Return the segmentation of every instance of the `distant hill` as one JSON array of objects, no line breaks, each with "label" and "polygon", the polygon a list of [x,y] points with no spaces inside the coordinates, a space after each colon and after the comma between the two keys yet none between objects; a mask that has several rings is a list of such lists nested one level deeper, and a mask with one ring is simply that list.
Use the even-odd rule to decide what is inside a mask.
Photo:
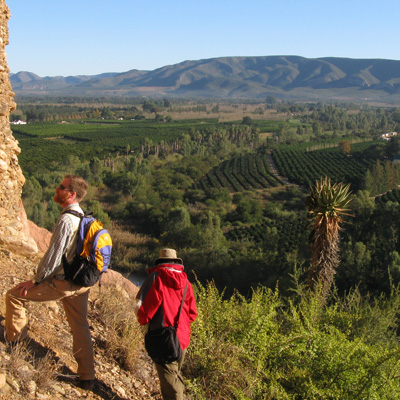
[{"label": "distant hill", "polygon": [[131,70],[123,73],[108,73],[92,76],[84,75],[64,77],[41,77],[29,72],[19,72],[10,76],[13,89],[17,95],[35,94],[69,96],[158,96],[262,99],[270,95],[284,99],[323,100],[358,100],[393,103],[400,104],[400,61],[378,59],[322,58],[311,59],[298,56],[266,56],[264,57],[225,57],[183,62],[173,65],[165,66],[152,71]]}]

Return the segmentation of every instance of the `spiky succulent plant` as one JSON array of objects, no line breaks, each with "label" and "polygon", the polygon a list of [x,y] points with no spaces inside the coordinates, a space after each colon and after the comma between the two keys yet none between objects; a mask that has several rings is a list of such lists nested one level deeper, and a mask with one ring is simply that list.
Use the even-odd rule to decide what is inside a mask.
[{"label": "spiky succulent plant", "polygon": [[339,252],[339,232],[341,228],[340,224],[344,221],[344,216],[350,216],[348,206],[351,200],[350,184],[336,183],[332,184],[330,178],[326,177],[316,182],[315,186],[310,186],[310,194],[307,200],[308,214],[307,212],[308,227],[310,231],[308,242],[311,249],[311,264],[308,275],[308,282],[310,287],[314,287],[315,283],[321,283],[323,292],[326,294],[329,290],[332,284],[336,269],[340,261]]}]

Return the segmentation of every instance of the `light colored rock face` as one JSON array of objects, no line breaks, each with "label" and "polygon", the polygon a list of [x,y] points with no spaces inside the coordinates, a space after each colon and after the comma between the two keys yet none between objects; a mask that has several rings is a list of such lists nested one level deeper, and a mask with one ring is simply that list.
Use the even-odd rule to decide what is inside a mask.
[{"label": "light colored rock face", "polygon": [[18,163],[18,156],[21,151],[16,140],[12,135],[9,122],[9,115],[16,107],[14,100],[14,95],[9,78],[9,69],[7,63],[5,48],[8,43],[9,32],[8,27],[8,21],[10,17],[10,12],[4,0],[0,0],[0,245],[16,252],[27,255],[38,251],[37,246],[26,229],[26,217],[21,200],[22,187],[25,181],[22,171]]}]

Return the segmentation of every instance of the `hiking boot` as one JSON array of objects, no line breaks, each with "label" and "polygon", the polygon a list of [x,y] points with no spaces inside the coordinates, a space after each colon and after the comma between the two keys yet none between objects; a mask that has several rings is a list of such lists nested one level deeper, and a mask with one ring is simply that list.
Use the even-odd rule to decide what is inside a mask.
[{"label": "hiking boot", "polygon": [[82,389],[90,391],[93,391],[94,387],[95,381],[94,379],[90,380],[79,380],[78,383],[78,387],[80,387]]}]

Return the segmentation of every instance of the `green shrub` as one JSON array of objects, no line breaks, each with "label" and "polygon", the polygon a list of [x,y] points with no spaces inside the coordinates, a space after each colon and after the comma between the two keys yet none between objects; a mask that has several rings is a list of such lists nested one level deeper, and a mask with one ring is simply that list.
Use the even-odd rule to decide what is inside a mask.
[{"label": "green shrub", "polygon": [[186,375],[190,380],[189,387],[195,399],[274,399],[278,400],[329,399],[344,400],[397,399],[400,388],[399,376],[400,370],[400,350],[395,329],[400,306],[400,295],[396,288],[389,297],[372,301],[354,292],[343,298],[332,297],[330,304],[321,301],[317,295],[300,288],[290,300],[284,302],[278,292],[263,288],[259,288],[253,291],[251,298],[247,299],[236,293],[229,299],[224,299],[224,293],[219,293],[214,284],[204,287],[198,284],[198,318],[193,325],[192,341],[186,364]]}]

